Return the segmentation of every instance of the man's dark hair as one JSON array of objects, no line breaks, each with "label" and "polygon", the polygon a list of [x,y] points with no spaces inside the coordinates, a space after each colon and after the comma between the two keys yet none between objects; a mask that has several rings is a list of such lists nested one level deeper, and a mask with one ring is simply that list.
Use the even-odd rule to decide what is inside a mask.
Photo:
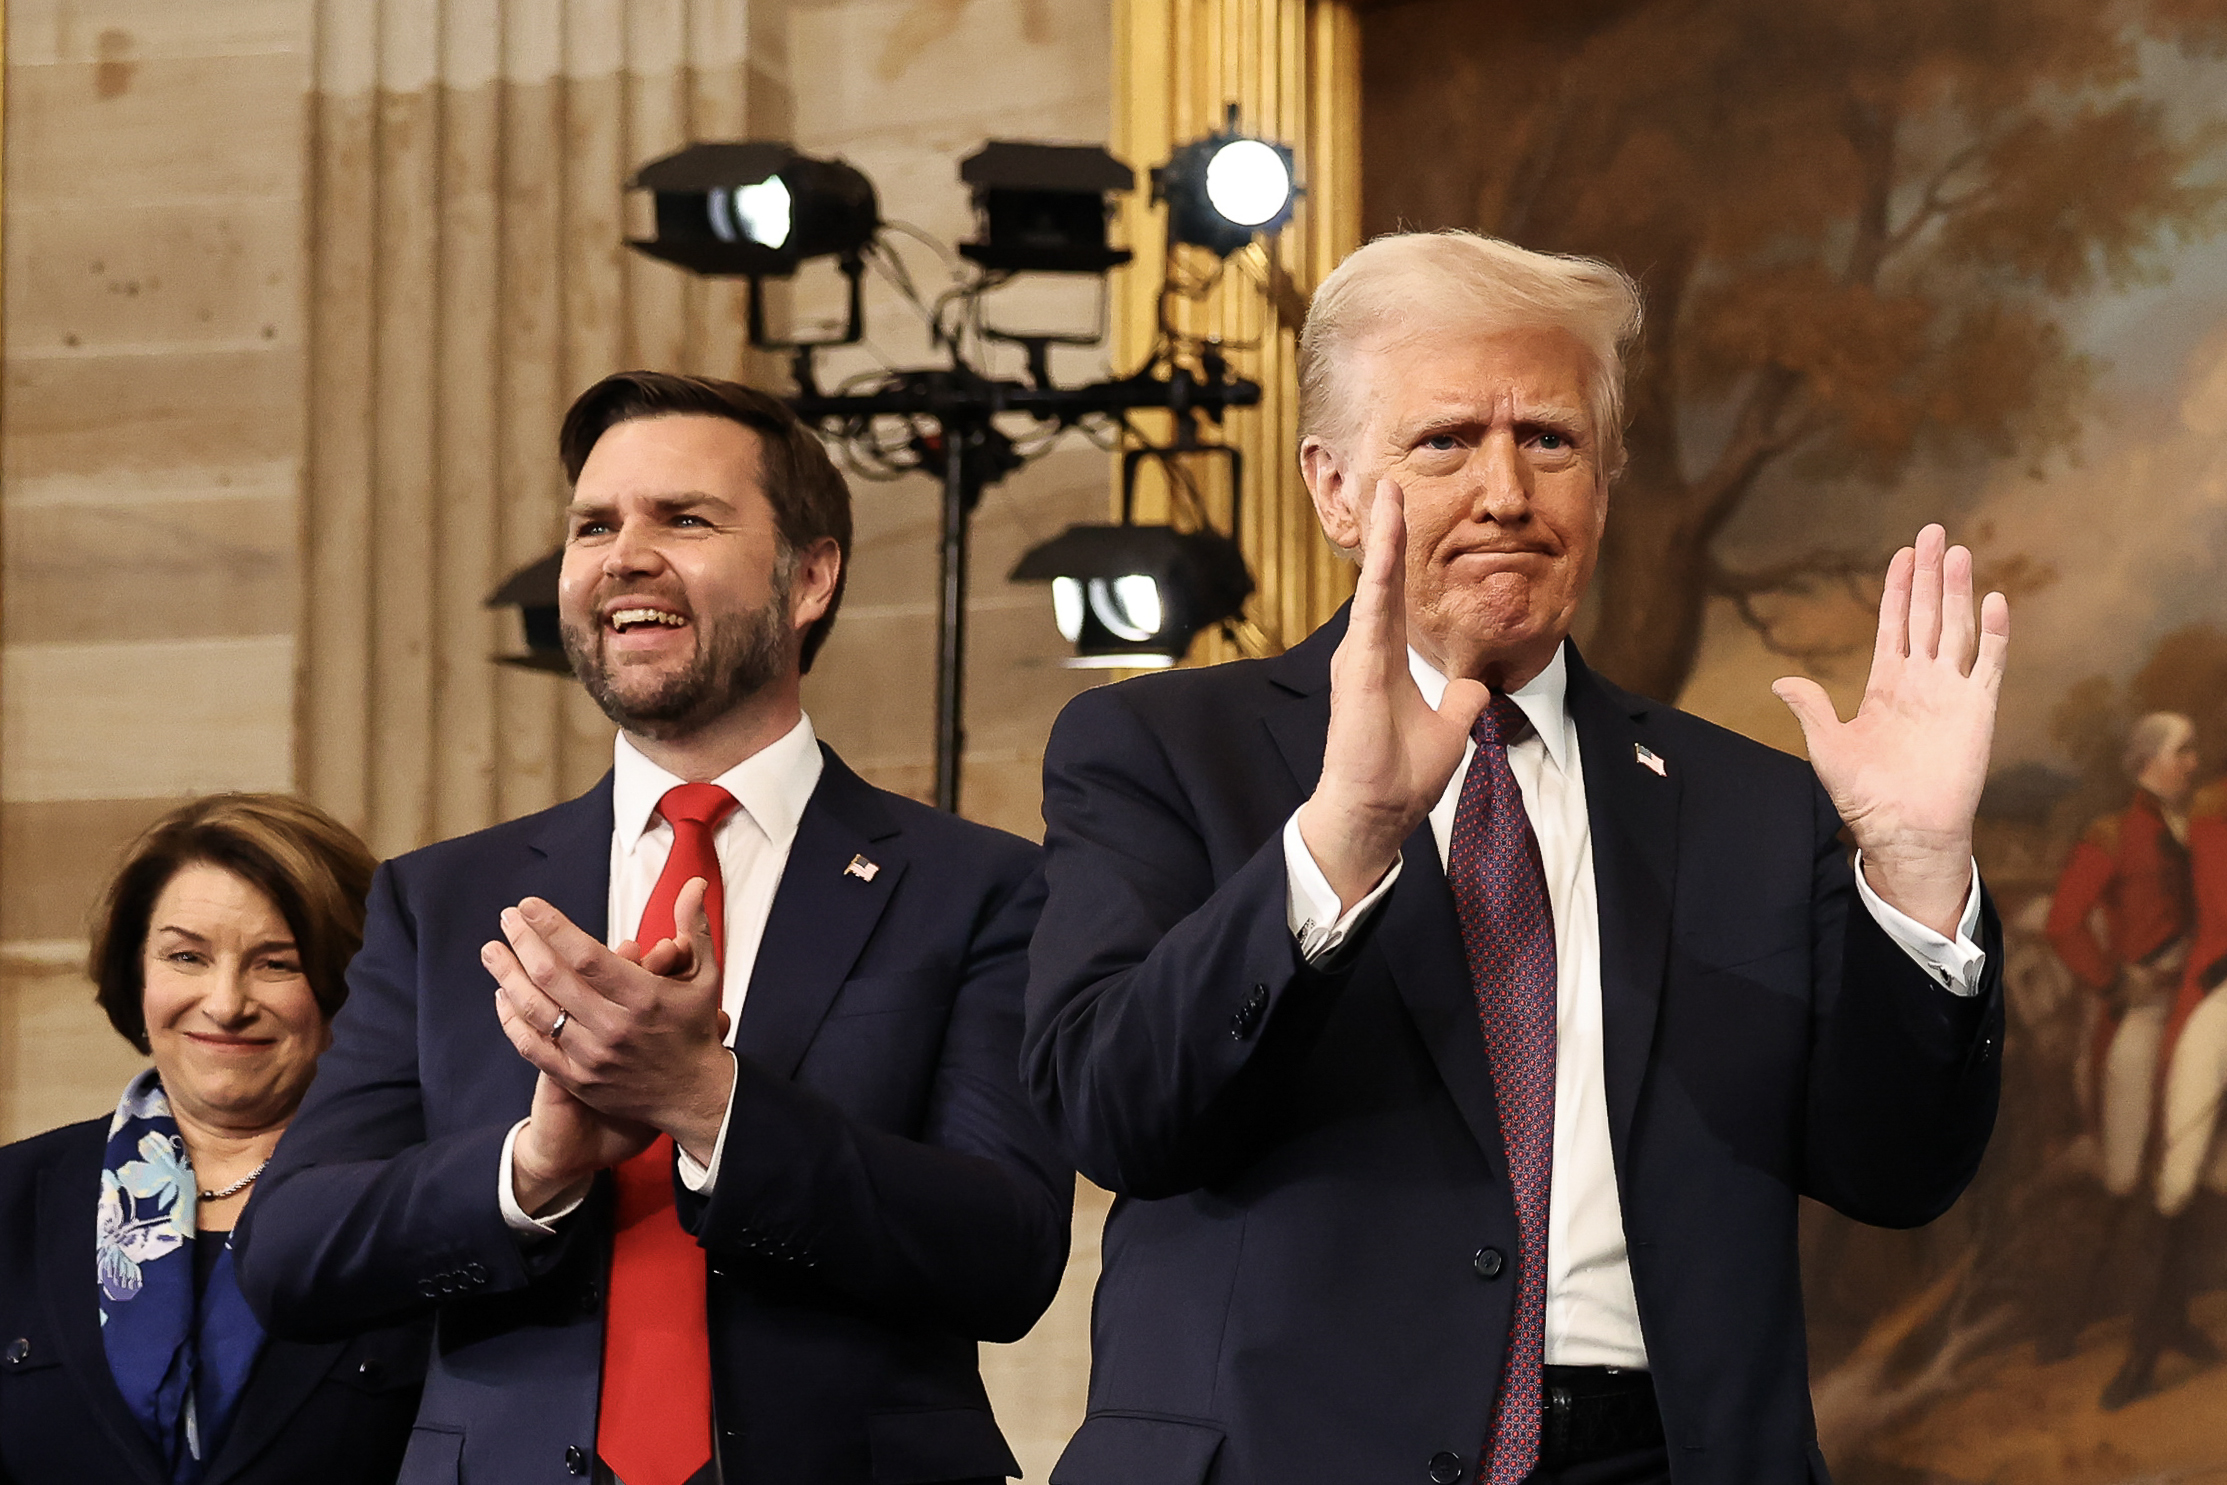
[{"label": "man's dark hair", "polygon": [[565,415],[559,435],[559,453],[569,484],[575,484],[594,446],[608,429],[628,421],[675,415],[706,415],[727,419],[759,433],[763,451],[763,488],[772,507],[785,559],[823,539],[834,538],[842,560],[826,612],[804,633],[799,667],[806,673],[833,626],[847,581],[853,534],[849,487],[816,435],[778,398],[738,383],[712,378],[651,371],[629,371],[610,375],[583,392]]}]

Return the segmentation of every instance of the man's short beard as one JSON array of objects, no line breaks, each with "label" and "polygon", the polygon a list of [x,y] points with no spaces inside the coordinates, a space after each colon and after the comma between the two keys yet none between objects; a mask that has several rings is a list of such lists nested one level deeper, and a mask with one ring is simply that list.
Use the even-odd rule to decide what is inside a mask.
[{"label": "man's short beard", "polygon": [[795,638],[790,627],[790,594],[794,563],[777,562],[769,601],[758,610],[722,616],[706,628],[696,619],[698,642],[691,662],[646,696],[622,696],[605,661],[601,618],[588,627],[566,622],[562,631],[565,652],[579,680],[604,714],[626,732],[658,742],[687,736],[785,675],[794,662]]}]

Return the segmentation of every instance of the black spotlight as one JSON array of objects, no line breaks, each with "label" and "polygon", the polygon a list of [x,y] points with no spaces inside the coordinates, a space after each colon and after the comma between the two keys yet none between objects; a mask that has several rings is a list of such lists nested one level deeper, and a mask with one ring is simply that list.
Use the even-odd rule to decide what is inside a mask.
[{"label": "black spotlight", "polygon": [[1062,635],[1077,647],[1068,664],[1078,667],[1164,667],[1179,660],[1200,628],[1238,616],[1254,585],[1236,543],[1214,531],[1179,532],[1167,526],[1077,525],[1025,554],[1010,575],[1013,581],[1050,581],[1056,621]]},{"label": "black spotlight", "polygon": [[960,180],[971,188],[982,240],[958,245],[961,254],[991,270],[1100,274],[1131,259],[1131,252],[1107,245],[1107,223],[1115,207],[1109,196],[1135,188],[1133,169],[1099,146],[992,141],[960,163]]},{"label": "black spotlight", "polygon": [[631,185],[654,193],[657,237],[629,242],[641,252],[704,275],[758,278],[790,276],[804,260],[826,256],[855,259],[880,231],[878,200],[870,180],[846,162],[805,157],[788,144],[772,142],[697,143],[641,167]]},{"label": "black spotlight", "polygon": [[572,667],[564,652],[558,606],[558,589],[563,553],[562,548],[511,574],[484,605],[489,608],[517,607],[521,612],[526,649],[523,654],[494,657],[501,663],[542,672],[571,675]]},{"label": "black spotlight", "polygon": [[1289,221],[1301,190],[1294,182],[1294,155],[1290,148],[1239,133],[1237,106],[1230,103],[1223,132],[1178,148],[1166,164],[1152,171],[1154,198],[1169,204],[1169,241],[1197,245],[1225,257],[1248,244],[1256,235],[1274,235]]}]

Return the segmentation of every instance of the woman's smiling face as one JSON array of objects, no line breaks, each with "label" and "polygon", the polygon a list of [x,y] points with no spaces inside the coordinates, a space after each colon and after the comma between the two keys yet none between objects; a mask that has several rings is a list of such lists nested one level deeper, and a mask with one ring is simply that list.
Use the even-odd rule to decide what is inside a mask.
[{"label": "woman's smiling face", "polygon": [[331,1037],[285,917],[261,889],[228,869],[206,862],[190,862],[175,872],[155,900],[143,949],[143,1010],[153,1058],[174,1111],[202,1125],[241,1134],[283,1126],[298,1104]]}]

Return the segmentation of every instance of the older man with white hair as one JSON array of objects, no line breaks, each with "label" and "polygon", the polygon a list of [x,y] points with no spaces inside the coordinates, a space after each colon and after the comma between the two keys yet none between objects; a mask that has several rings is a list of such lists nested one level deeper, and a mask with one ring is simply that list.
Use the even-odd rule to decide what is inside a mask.
[{"label": "older man with white hair", "polygon": [[1088,1417],[1051,1478],[1059,1485],[1295,1485],[1299,1482],[1778,1485],[1825,1480],[1806,1389],[1796,1199],[1807,1194],[1872,1223],[1920,1224],[1947,1208],[1975,1170],[1996,1113],[2001,1029],[1997,931],[1970,854],[2009,628],[2000,596],[1974,609],[1971,556],[1930,526],[1889,566],[1868,693],[1847,724],[1809,680],[1777,683],[1806,734],[1814,768],[1594,676],[1568,638],[1592,573],[1621,451],[1622,356],[1639,324],[1637,289],[1612,267],[1450,232],[1381,238],[1345,260],[1316,293],[1301,346],[1301,466],[1327,537],[1362,565],[1351,607],[1280,658],[1133,680],[1079,697],[1056,726],[1045,761],[1049,902],[1033,946],[1023,1067],[1038,1106],[1082,1171],[1118,1194],[1105,1237]]}]

